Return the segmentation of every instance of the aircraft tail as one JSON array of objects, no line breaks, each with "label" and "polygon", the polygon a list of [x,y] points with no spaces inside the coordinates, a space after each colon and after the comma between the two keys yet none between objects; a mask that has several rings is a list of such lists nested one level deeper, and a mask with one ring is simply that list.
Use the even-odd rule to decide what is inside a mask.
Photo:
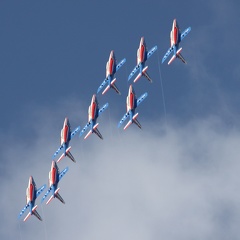
[{"label": "aircraft tail", "polygon": [[[100,132],[97,128],[98,127],[94,128],[93,132],[101,139],[103,140],[103,138]],[[96,125],[95,124],[95,126],[96,126]]]},{"label": "aircraft tail", "polygon": [[143,71],[143,77],[144,75],[151,84],[152,82],[152,80],[146,70],[144,73]]},{"label": "aircraft tail", "polygon": [[76,161],[74,157],[73,156],[69,150],[66,154],[67,157],[71,160],[76,163]]},{"label": "aircraft tail", "polygon": [[183,56],[179,53],[177,57],[184,63],[187,64],[187,63]]},{"label": "aircraft tail", "polygon": [[141,127],[141,125],[137,119],[138,113],[136,113],[133,117],[131,121],[131,118],[125,126],[124,129],[125,130],[133,123],[135,123],[140,129]]},{"label": "aircraft tail", "polygon": [[65,204],[65,202],[58,192],[60,189],[59,187],[55,192],[55,196],[58,200],[64,204]]},{"label": "aircraft tail", "polygon": [[84,138],[85,139],[89,137],[92,133],[95,133],[100,139],[104,139],[103,138],[101,134],[97,128],[99,124],[100,123],[96,123],[93,128],[94,129],[90,130]]},{"label": "aircraft tail", "polygon": [[25,222],[30,216],[33,215],[37,217],[41,222],[42,220],[42,219],[40,215],[39,214],[36,209],[37,209],[37,205],[33,207],[35,208],[32,209],[32,213],[31,215],[31,212],[28,213],[26,217],[25,217],[23,221]]},{"label": "aircraft tail", "polygon": [[65,202],[58,192],[59,192],[60,188],[59,188],[54,191],[56,192],[54,192],[46,203],[47,204],[49,204],[53,199],[55,197],[61,201],[61,202],[65,204]]},{"label": "aircraft tail", "polygon": [[111,81],[111,86],[120,96],[121,94],[121,93],[115,84],[116,80],[116,77],[115,79]]},{"label": "aircraft tail", "polygon": [[[66,150],[66,152],[61,155],[57,161],[57,163],[61,161],[66,154],[67,157],[70,152],[71,148],[71,146],[69,146]],[[72,160],[72,159],[71,158],[71,160]]]},{"label": "aircraft tail", "polygon": [[38,212],[37,211],[36,209],[34,212],[33,210],[33,215],[39,219],[41,222],[42,220],[42,219]]},{"label": "aircraft tail", "polygon": [[182,50],[182,48],[178,49],[178,51],[176,53],[176,55],[175,53],[169,61],[168,64],[169,66],[176,58],[180,58],[185,64],[186,62],[180,53]]},{"label": "aircraft tail", "polygon": [[[148,77],[148,74],[146,72],[148,68],[148,66],[147,66],[141,71],[143,72],[140,72],[134,80],[133,83],[134,81],[134,83],[138,81],[143,74],[146,78],[146,74]],[[148,80],[150,81],[149,78]]]},{"label": "aircraft tail", "polygon": [[137,119],[135,119],[137,118],[133,119],[133,122],[141,129],[142,128],[141,125]]},{"label": "aircraft tail", "polygon": [[103,96],[110,88],[109,84],[104,90],[102,93]]},{"label": "aircraft tail", "polygon": [[103,96],[110,88],[110,87],[114,89],[119,95],[121,94],[119,90],[116,86],[115,84],[116,80],[116,78],[112,80],[110,84],[110,85],[107,86],[102,93]]}]

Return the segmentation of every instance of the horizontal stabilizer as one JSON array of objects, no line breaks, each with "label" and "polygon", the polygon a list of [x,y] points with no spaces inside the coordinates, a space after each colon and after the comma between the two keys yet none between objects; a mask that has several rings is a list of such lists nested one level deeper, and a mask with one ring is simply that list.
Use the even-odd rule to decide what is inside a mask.
[{"label": "horizontal stabilizer", "polygon": [[142,75],[146,77],[148,81],[152,83],[152,79],[150,77],[147,72],[148,66],[147,66],[143,69],[142,74]]},{"label": "horizontal stabilizer", "polygon": [[133,118],[129,120],[127,124],[125,125],[124,130],[125,130],[134,122],[135,122],[136,119],[138,115],[138,113],[136,113],[133,117]]},{"label": "horizontal stabilizer", "polygon": [[57,163],[61,161],[65,155],[67,155],[70,150],[71,150],[71,146],[69,146],[66,151],[66,152],[61,155],[57,161]]},{"label": "horizontal stabilizer", "polygon": [[116,78],[114,78],[111,82],[111,86],[116,82]]},{"label": "horizontal stabilizer", "polygon": [[23,221],[25,222],[31,215],[31,213],[29,212],[26,217],[25,217]]},{"label": "horizontal stabilizer", "polygon": [[47,206],[53,199],[54,197],[54,195],[51,195],[51,196],[46,203]]},{"label": "horizontal stabilizer", "polygon": [[176,55],[173,55],[171,59],[169,60],[168,65],[169,65],[176,59]]},{"label": "horizontal stabilizer", "polygon": [[85,139],[89,137],[94,131],[98,126],[100,124],[98,123],[94,125],[93,130],[90,130],[84,138]]},{"label": "horizontal stabilizer", "polygon": [[104,90],[102,93],[103,96],[110,88],[109,84]]},{"label": "horizontal stabilizer", "polygon": [[133,82],[135,83],[136,82],[141,78],[142,74],[143,73],[139,73],[136,78],[135,78]]},{"label": "horizontal stabilizer", "polygon": [[178,51],[176,53],[176,55],[179,55],[182,50],[182,48],[178,49]]},{"label": "horizontal stabilizer", "polygon": [[133,121],[141,130],[141,125],[137,119],[138,113],[136,113],[133,117]]},{"label": "horizontal stabilizer", "polygon": [[58,188],[55,192],[55,197],[64,204],[65,204],[65,202],[58,192],[59,192],[60,188]]},{"label": "horizontal stabilizer", "polygon": [[[25,222],[31,215],[31,212],[29,212],[26,217],[25,217],[23,221]],[[35,210],[36,212],[37,205],[35,205],[32,210],[32,213],[33,215]]]},{"label": "horizontal stabilizer", "polygon": [[[134,83],[138,81],[142,75],[146,76],[146,72],[148,68],[148,66],[146,66],[142,71],[142,72],[137,75],[137,77],[134,79]],[[149,79],[151,79],[149,78]],[[148,76],[148,75],[147,75]],[[150,81],[150,80],[149,81]]]},{"label": "horizontal stabilizer", "polygon": [[97,128],[99,124],[98,122],[97,124],[95,124],[93,128],[93,132],[101,139],[103,139],[102,135],[101,134]]},{"label": "horizontal stabilizer", "polygon": [[126,130],[132,123],[132,121],[130,119],[126,125],[125,124],[124,130]]}]

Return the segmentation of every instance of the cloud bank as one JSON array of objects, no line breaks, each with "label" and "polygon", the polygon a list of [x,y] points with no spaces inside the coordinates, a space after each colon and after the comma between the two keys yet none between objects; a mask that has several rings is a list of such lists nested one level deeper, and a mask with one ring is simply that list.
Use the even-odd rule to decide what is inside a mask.
[{"label": "cloud bank", "polygon": [[[40,115],[36,132],[37,137],[29,147],[22,142],[7,146],[4,151],[5,165],[4,172],[1,176],[1,192],[4,193],[1,199],[2,213],[1,239],[64,239],[68,238],[91,239],[171,239],[238,239],[238,229],[240,217],[239,198],[238,189],[240,185],[239,174],[239,147],[240,137],[239,130],[228,126],[217,117],[211,117],[195,121],[193,120],[181,127],[169,122],[167,126],[159,120],[152,122],[141,120],[144,130],[140,130],[135,126],[131,126],[128,131],[116,130],[114,123],[118,121],[110,120],[106,113],[100,120],[99,129],[105,138],[103,142],[93,135],[86,141],[77,138],[72,140],[73,153],[78,161],[76,165],[65,158],[59,165],[60,170],[69,165],[70,170],[60,183],[60,193],[66,202],[64,206],[57,200],[52,201],[49,206],[39,204],[39,212],[45,221],[40,222],[32,216],[26,223],[17,220],[17,216],[24,205],[25,191],[29,175],[33,175],[38,186],[47,183],[48,174],[51,163],[51,156],[58,144],[55,137],[61,131],[53,126],[57,123],[54,117],[45,122],[45,113]],[[3,226],[11,226],[11,230]]]}]

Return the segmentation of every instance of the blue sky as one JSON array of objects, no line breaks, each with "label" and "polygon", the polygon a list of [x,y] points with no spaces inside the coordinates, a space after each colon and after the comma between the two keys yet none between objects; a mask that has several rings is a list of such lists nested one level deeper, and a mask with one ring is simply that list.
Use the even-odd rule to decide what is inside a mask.
[{"label": "blue sky", "polygon": [[[0,106],[2,113],[0,120],[1,132],[0,170],[1,192],[5,193],[1,200],[3,212],[0,231],[0,239],[25,239],[58,237],[63,240],[68,235],[88,239],[104,238],[155,239],[203,239],[238,239],[240,215],[238,189],[240,182],[237,178],[239,167],[239,101],[240,75],[238,55],[239,1],[233,1],[155,1],[124,1],[119,2],[109,1],[0,1],[1,52],[0,57],[1,97]],[[105,76],[105,66],[112,49],[119,61],[125,57],[127,61],[117,74],[117,85],[122,93],[121,97],[110,90],[106,96],[98,96],[100,106],[109,101],[109,109],[101,116],[99,128],[104,138],[104,142],[93,136],[86,141],[77,137],[73,142],[73,155],[80,160],[74,165],[66,159],[58,166],[62,169],[67,165],[71,168],[60,185],[61,193],[67,204],[63,206],[57,200],[49,206],[39,207],[39,212],[44,218],[43,224],[32,218],[26,223],[18,222],[16,217],[24,205],[26,187],[29,175],[33,175],[38,186],[47,183],[52,154],[58,147],[61,127],[65,116],[69,117],[73,128],[78,125],[84,126],[87,120],[87,111],[92,96]],[[136,53],[141,36],[145,36],[148,48],[158,45],[158,51],[149,59],[149,73],[153,80],[152,85],[142,77],[134,86],[137,96],[147,91],[149,95],[139,108],[139,120],[143,126],[142,132],[133,125],[125,132],[117,129],[117,123],[126,111],[125,102],[129,84],[126,79],[136,63]],[[191,26],[192,30],[182,43],[182,53],[189,64],[185,65],[177,60],[170,66],[159,63],[169,47],[169,35],[174,17],[178,20],[181,30]],[[164,109],[161,81],[163,85],[166,115]]]}]

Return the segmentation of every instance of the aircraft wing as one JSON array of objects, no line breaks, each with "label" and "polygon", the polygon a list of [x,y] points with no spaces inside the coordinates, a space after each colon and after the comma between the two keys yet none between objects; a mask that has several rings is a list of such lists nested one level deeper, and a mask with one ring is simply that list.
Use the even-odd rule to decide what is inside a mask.
[{"label": "aircraft wing", "polygon": [[36,197],[38,197],[45,188],[46,186],[46,184],[43,185],[43,186],[38,189],[36,193]]},{"label": "aircraft wing", "polygon": [[72,132],[71,133],[71,138],[72,140],[73,136],[75,136],[76,133],[80,131],[80,126],[79,126]]},{"label": "aircraft wing", "polygon": [[118,71],[123,65],[126,61],[126,58],[125,58],[123,59],[122,59],[120,63],[116,66],[116,71]]},{"label": "aircraft wing", "polygon": [[109,104],[107,103],[98,111],[98,115],[99,117],[101,113],[107,108]]},{"label": "aircraft wing", "polygon": [[108,80],[109,79],[105,78],[101,85],[99,87],[97,91],[98,94],[106,84],[108,81]]},{"label": "aircraft wing", "polygon": [[80,136],[82,136],[82,135],[88,128],[91,124],[89,121],[85,126],[80,133]]},{"label": "aircraft wing", "polygon": [[52,190],[53,186],[52,184],[45,194],[42,199],[41,202],[41,204]]},{"label": "aircraft wing", "polygon": [[147,92],[145,93],[138,98],[137,101],[137,108],[143,100],[148,96],[148,93]]},{"label": "aircraft wing", "polygon": [[162,60],[162,63],[166,60],[173,50],[174,47],[172,47],[174,46],[170,47],[164,56]]},{"label": "aircraft wing", "polygon": [[139,69],[139,65],[137,65],[132,71],[129,76],[128,78],[128,82],[138,70]]},{"label": "aircraft wing", "polygon": [[185,36],[191,31],[191,27],[188,27],[188,28],[184,30],[185,31],[181,34],[180,38],[180,41],[182,41]]},{"label": "aircraft wing", "polygon": [[147,55],[147,59],[157,50],[157,46],[155,46],[149,51],[148,51]]},{"label": "aircraft wing", "polygon": [[124,114],[124,115],[120,121],[118,125],[118,128],[121,126],[124,121],[128,118],[129,114],[130,113],[128,113]]},{"label": "aircraft wing", "polygon": [[52,158],[55,158],[58,153],[60,152],[63,147],[63,146],[62,144],[54,154]]},{"label": "aircraft wing", "polygon": [[25,211],[29,206],[29,202],[22,210],[19,215],[18,218],[20,218]]},{"label": "aircraft wing", "polygon": [[64,175],[65,175],[69,168],[67,166],[59,175],[59,182]]}]

